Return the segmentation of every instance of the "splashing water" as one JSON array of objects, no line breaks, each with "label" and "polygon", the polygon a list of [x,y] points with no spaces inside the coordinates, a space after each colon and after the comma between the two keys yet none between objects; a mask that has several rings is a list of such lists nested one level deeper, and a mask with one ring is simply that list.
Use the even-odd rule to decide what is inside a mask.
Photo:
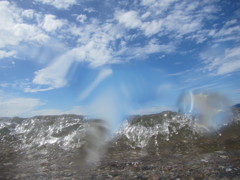
[{"label": "splashing water", "polygon": [[172,142],[176,138],[181,141],[195,140],[196,136],[201,136],[201,134],[205,133],[205,129],[197,125],[193,118],[188,116],[179,114],[175,112],[168,111],[164,111],[164,112],[156,114],[139,116],[134,116],[129,120],[125,122],[121,128],[118,133],[118,141],[123,141],[124,137],[126,138],[128,142],[127,145],[134,149],[139,148],[141,149],[147,147],[152,142],[154,147],[163,146],[162,142]]},{"label": "splashing water", "polygon": [[224,125],[228,123],[228,122],[231,118],[230,117],[232,116],[232,112],[230,108],[230,100],[226,97],[222,95],[219,93],[214,92],[198,93],[194,93],[191,91],[187,93],[183,93],[179,98],[178,103],[179,111],[180,113],[196,117],[197,121],[198,124],[203,126],[210,131],[215,130],[220,128]]}]

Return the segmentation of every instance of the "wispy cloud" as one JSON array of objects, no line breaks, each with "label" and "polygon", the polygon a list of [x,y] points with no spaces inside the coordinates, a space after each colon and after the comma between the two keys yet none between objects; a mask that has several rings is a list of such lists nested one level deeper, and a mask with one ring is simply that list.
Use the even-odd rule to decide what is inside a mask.
[{"label": "wispy cloud", "polygon": [[1,59],[13,56],[14,54],[15,56],[15,52],[13,51],[8,51],[0,50],[0,59]]},{"label": "wispy cloud", "polygon": [[80,100],[82,100],[88,97],[93,90],[105,79],[111,75],[113,73],[111,69],[104,69],[102,70],[101,70],[97,77],[92,83],[79,97]]},{"label": "wispy cloud", "polygon": [[189,73],[193,71],[194,70],[190,69],[184,71],[173,73],[168,74],[168,76],[178,76],[187,75],[185,74]]},{"label": "wispy cloud", "polygon": [[8,93],[1,90],[0,91],[0,117],[12,117],[16,116],[23,117],[29,117],[39,115],[53,115],[70,114],[89,115],[88,109],[84,107],[80,106],[77,106],[69,107],[69,109],[61,109],[44,107],[45,104],[46,106],[47,101],[43,101],[37,98],[32,98],[20,96],[14,96]]},{"label": "wispy cloud", "polygon": [[9,117],[16,116],[24,116],[29,113],[37,107],[43,104],[39,99],[31,98],[15,97],[9,98],[5,96],[6,97],[1,97],[0,95],[0,116],[5,116]]},{"label": "wispy cloud", "polygon": [[214,41],[217,42],[235,41],[238,40],[235,38],[240,36],[240,28],[239,21],[237,19],[233,19],[225,22],[224,23],[222,27],[223,28],[217,29],[211,29],[208,34],[210,37],[214,38]]},{"label": "wispy cloud", "polygon": [[78,3],[77,2],[76,0],[34,0],[37,2],[42,2],[40,3],[51,5],[59,9],[67,9],[73,5]]},{"label": "wispy cloud", "polygon": [[226,48],[226,49],[218,45],[214,46],[210,49],[202,53],[201,56],[206,66],[203,68],[213,75],[223,75],[235,72],[240,70],[240,47],[237,46],[233,48]]},{"label": "wispy cloud", "polygon": [[25,88],[26,93],[27,92],[31,92],[46,91],[65,86],[67,83],[66,77],[69,70],[69,69],[74,61],[75,55],[75,51],[73,50],[74,51],[70,51],[55,59],[55,61],[45,68],[42,69],[34,73],[36,74],[36,75],[32,82],[37,85],[42,85],[45,87],[43,88],[31,88],[29,87]]}]

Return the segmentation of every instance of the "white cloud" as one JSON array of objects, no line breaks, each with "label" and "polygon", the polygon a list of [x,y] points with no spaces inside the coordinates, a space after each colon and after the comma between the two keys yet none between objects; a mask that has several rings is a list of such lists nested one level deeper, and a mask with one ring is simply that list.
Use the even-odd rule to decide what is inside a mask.
[{"label": "white cloud", "polygon": [[[80,47],[76,49],[76,57],[78,61],[85,61],[89,63],[91,67],[95,67],[94,68],[102,66],[106,64],[109,64],[112,58],[111,52],[111,48],[109,48],[108,49],[107,44],[93,40],[90,40],[87,44]],[[97,39],[95,40],[100,40],[98,39]]]},{"label": "white cloud", "polygon": [[[199,34],[196,36],[191,35],[192,39],[197,39],[195,40],[201,39],[201,41],[205,39],[202,38],[203,35],[200,36],[199,32],[201,32],[203,25],[203,21],[205,17],[213,11],[213,9],[209,10],[206,14],[205,10],[208,6],[201,7],[201,4],[197,3],[192,3],[178,2],[174,0],[170,1],[170,0],[157,1],[153,0],[143,0],[141,3],[147,11],[139,11],[117,12],[115,17],[120,24],[124,24],[128,28],[133,29],[137,28],[143,31],[145,36],[151,36],[160,33],[159,35],[165,36],[167,35],[172,37],[176,39],[185,35],[196,34]],[[201,10],[196,10],[198,8]],[[170,5],[172,8],[170,9]]]},{"label": "white cloud", "polygon": [[240,25],[233,20],[229,21],[227,21],[224,26],[220,29],[218,30],[214,29],[209,32],[209,35],[214,38],[216,42],[221,42],[225,41],[236,40],[236,37],[240,36]]},{"label": "white cloud", "polygon": [[123,32],[119,28],[118,26],[113,24],[114,23],[107,23],[103,24],[98,21],[94,21],[80,28],[76,28],[72,29],[75,34],[77,35],[78,39],[79,45],[76,49],[76,60],[80,62],[84,61],[89,63],[90,66],[94,68],[102,66],[106,64],[114,63],[115,61],[115,56],[117,56],[118,51],[118,47],[116,47],[116,41],[120,39],[123,35]]},{"label": "white cloud", "polygon": [[[121,11],[117,11],[114,18],[118,21],[118,25],[112,20],[106,21],[103,23],[99,20],[95,19],[91,19],[82,26],[68,26],[69,30],[65,31],[70,33],[78,38],[78,45],[57,58],[45,68],[37,71],[32,83],[45,87],[31,88],[27,88],[24,90],[29,92],[42,91],[46,91],[52,89],[59,88],[67,85],[67,81],[66,77],[73,62],[86,62],[93,68],[95,68],[109,64],[140,58],[142,59],[147,57],[148,55],[156,53],[170,53],[176,50],[174,43],[168,44],[162,44],[150,38],[153,35],[158,34],[159,37],[167,35],[171,37],[178,38],[192,33],[191,38],[197,38],[202,41],[202,35],[196,33],[195,36],[193,34],[197,31],[202,28],[202,18],[196,18],[201,16],[202,11],[195,11],[199,5],[199,3],[192,3],[188,4],[183,2],[178,4],[178,6],[174,5],[174,1],[146,1],[142,1],[142,5],[146,6],[147,11],[133,11],[133,10],[125,12]],[[46,31],[54,31],[63,26],[64,22],[51,15],[46,15],[44,20],[43,27]],[[128,37],[128,29],[139,29],[143,34],[149,38],[149,42],[144,45],[132,44],[128,47],[128,42],[140,37],[138,33]],[[159,10],[170,7],[172,4],[174,9],[166,13],[157,14],[155,10]],[[78,21],[82,23],[87,19],[86,15],[80,14],[77,18]],[[55,1],[48,1],[44,0],[43,3],[49,4],[53,5]]]},{"label": "white cloud", "polygon": [[169,11],[169,7],[174,7],[174,3],[178,1],[176,0],[160,0],[162,1],[156,0],[142,0],[141,3],[141,4],[146,10],[147,8],[149,12],[150,10],[153,14],[158,15],[163,15],[168,9]]},{"label": "white cloud", "polygon": [[226,49],[225,53],[225,57],[228,58],[232,58],[239,57],[240,55],[240,45],[239,47],[235,47],[230,49]]},{"label": "white cloud", "polygon": [[[205,33],[210,31],[204,31],[204,21],[209,14],[211,14],[214,9],[206,3],[189,2],[173,0],[165,0],[161,1],[153,0],[142,0],[139,9],[124,11],[117,10],[112,19],[89,18],[86,22],[87,16],[83,14],[79,14],[75,19],[83,24],[80,25],[68,24],[66,20],[60,19],[53,15],[48,14],[43,18],[43,22],[40,22],[40,26],[56,38],[63,38],[68,43],[68,38],[75,42],[75,47],[70,48],[57,58],[56,58],[44,68],[39,70],[35,73],[35,77],[32,82],[37,86],[36,88],[30,87],[25,88],[25,92],[32,92],[45,91],[57,88],[63,87],[68,84],[67,77],[70,68],[74,62],[86,62],[91,68],[97,68],[109,64],[117,63],[135,59],[143,59],[154,53],[170,53],[176,50],[176,44],[184,38],[194,40],[199,43],[205,40]],[[38,0],[40,2],[54,6],[58,8],[67,8],[76,3],[76,1]],[[158,38],[164,37],[171,39],[171,43],[162,42],[152,39],[153,34]],[[232,27],[235,22],[228,22],[228,27]],[[26,16],[32,16],[32,12],[25,12]],[[137,33],[131,34],[132,29],[138,30]],[[53,32],[64,29],[57,34]],[[64,1],[66,6],[60,5]],[[20,31],[19,34],[24,33]]]},{"label": "white cloud", "polygon": [[50,87],[52,86],[46,88],[36,87],[38,88],[25,87],[23,88],[24,92],[28,92],[27,93],[29,92],[31,93],[42,92],[52,90],[54,89],[54,87]]},{"label": "white cloud", "polygon": [[142,0],[141,4],[142,2],[142,5],[148,5],[152,4],[156,2],[156,0]]},{"label": "white cloud", "polygon": [[[0,32],[1,30],[0,37],[1,41],[0,42],[0,48],[2,48],[2,55],[4,51],[9,53],[4,53],[6,54],[1,56],[5,57],[8,56],[12,56],[16,53],[11,53],[14,51],[19,47],[17,47],[20,43],[24,42],[31,43],[29,42],[39,43],[43,43],[47,41],[48,41],[49,37],[41,31],[42,30],[37,27],[38,26],[33,24],[29,24],[25,22],[23,17],[22,18],[22,14],[26,14],[24,16],[31,16],[30,10],[27,12],[21,9],[16,7],[7,1],[0,1]],[[8,48],[8,51],[4,50],[4,48]]]},{"label": "white cloud", "polygon": [[75,51],[73,50],[71,51],[69,51],[61,56],[59,58],[55,59],[55,61],[45,68],[40,70],[35,73],[36,75],[33,81],[34,84],[48,86],[47,88],[40,88],[34,89],[30,88],[26,89],[25,90],[29,92],[45,91],[53,89],[62,87],[66,85],[67,83],[66,77],[69,69],[71,66],[74,60],[75,56]]},{"label": "white cloud", "polygon": [[[33,80],[33,84],[42,86],[43,87],[38,87],[36,88],[27,86],[29,87],[24,88],[25,92],[35,92],[46,91],[58,88],[64,87],[68,83],[67,81],[67,77],[69,70],[74,62],[81,62],[85,61],[89,63],[91,67],[97,67],[110,63],[109,60],[110,58],[106,58],[104,53],[104,50],[98,49],[94,49],[97,47],[93,47],[88,44],[84,47],[75,48],[71,50],[68,51],[54,60],[50,65],[46,67],[35,72],[35,76]],[[106,75],[111,75],[107,73],[111,72],[107,69],[102,71],[102,74],[100,73],[101,76],[99,78],[96,83],[100,83],[98,81],[102,81],[102,77],[104,79]]]},{"label": "white cloud", "polygon": [[0,59],[10,57],[16,54],[15,53],[14,51],[6,51],[0,50]]},{"label": "white cloud", "polygon": [[201,57],[206,66],[205,66],[204,70],[206,70],[212,74],[215,75],[222,75],[235,72],[240,70],[240,47],[237,47],[225,49],[219,46],[214,46],[202,54],[201,53]]},{"label": "white cloud", "polygon": [[11,84],[9,83],[0,83],[0,87],[3,88],[7,88],[11,86]]},{"label": "white cloud", "polygon": [[116,18],[119,22],[123,24],[127,27],[131,28],[135,28],[140,27],[142,23],[139,16],[138,17],[138,13],[135,11],[129,11],[127,12],[117,12],[116,17]]},{"label": "white cloud", "polygon": [[57,19],[55,15],[48,14],[46,15],[45,16],[42,27],[44,27],[42,28],[49,32],[52,32],[60,28],[64,25],[65,22],[62,20]]},{"label": "white cloud", "polygon": [[168,74],[168,76],[180,76],[188,74],[190,72],[192,72],[192,70],[190,69],[187,70],[174,73]]},{"label": "white cloud", "polygon": [[170,53],[174,51],[175,49],[175,45],[173,44],[158,44],[158,42],[157,41],[153,39],[154,40],[149,41],[148,44],[144,45],[143,44],[140,48],[139,46],[135,47],[126,47],[124,52],[123,54],[127,56],[126,58],[127,60],[138,59],[140,58],[143,59],[147,58],[150,55],[156,53]]},{"label": "white cloud", "polygon": [[172,44],[160,44],[155,40],[150,40],[146,45],[142,47],[136,46],[128,46],[124,43],[116,43],[124,37],[124,32],[119,26],[112,23],[108,23],[102,24],[98,21],[92,21],[91,23],[86,25],[82,27],[75,27],[70,29],[78,38],[79,46],[70,50],[69,50],[62,55],[57,58],[45,68],[40,70],[35,73],[36,75],[33,81],[34,84],[44,86],[43,88],[30,88],[32,87],[25,88],[25,92],[30,92],[45,91],[53,89],[62,87],[67,85],[67,81],[66,77],[68,73],[69,69],[74,62],[87,62],[91,68],[97,68],[109,64],[118,63],[123,61],[123,56],[125,61],[130,60],[136,58],[143,58],[151,54],[160,52],[167,53],[173,52],[175,50],[175,46]]},{"label": "white cloud", "polygon": [[230,73],[237,71],[239,71],[240,69],[240,59],[230,62],[227,62],[219,66],[217,73],[219,75]]},{"label": "white cloud", "polygon": [[101,25],[98,21],[94,21],[82,27],[73,27],[69,29],[71,33],[78,37],[79,46],[66,51],[61,55],[53,60],[48,66],[35,72],[35,76],[33,80],[33,86],[40,85],[39,87],[26,87],[24,92],[34,92],[51,90],[57,88],[67,85],[67,75],[71,66],[75,62],[87,62],[90,67],[95,68],[102,66],[107,64],[116,63],[115,56],[117,56],[117,53],[114,55],[113,47],[114,49],[116,39],[118,39],[123,35],[118,31],[117,27],[110,23],[102,24]]},{"label": "white cloud", "polygon": [[141,15],[141,19],[145,20],[147,18],[152,14],[148,11],[147,12]]},{"label": "white cloud", "polygon": [[16,97],[8,96],[10,95],[0,91],[0,117],[12,117],[16,116],[23,117],[29,117],[39,115],[52,115],[71,114],[88,115],[88,112],[86,108],[79,106],[75,106],[70,109],[66,110],[56,109],[43,109],[39,110],[39,107],[43,106],[45,104],[39,100],[39,99],[34,98]]},{"label": "white cloud", "polygon": [[87,17],[86,15],[82,14],[81,14],[77,16],[76,19],[78,21],[81,23],[84,23],[86,21]]},{"label": "white cloud", "polygon": [[84,11],[90,13],[96,12],[97,11],[93,8],[89,7],[87,8],[85,8]]},{"label": "white cloud", "polygon": [[[114,63],[113,57],[111,53],[111,48],[108,47],[108,45],[111,40],[111,35],[101,31],[97,33],[94,33],[92,37],[87,42],[80,46],[72,49],[66,52],[62,55],[57,58],[48,66],[36,72],[36,76],[33,80],[33,84],[44,86],[43,88],[35,88],[29,87],[24,89],[27,92],[32,92],[45,91],[53,89],[62,87],[68,84],[66,78],[70,68],[74,62],[87,62],[90,66],[94,68],[102,66],[107,64]],[[88,31],[85,34],[92,33]],[[98,31],[98,27],[94,30]],[[101,34],[99,37],[99,33]]]},{"label": "white cloud", "polygon": [[30,18],[28,19],[33,19],[35,12],[34,14],[34,10],[30,9],[26,9],[28,10],[23,10],[22,12],[22,16],[25,17]]},{"label": "white cloud", "polygon": [[151,13],[147,12],[140,17],[137,11],[129,11],[127,12],[117,12],[116,14],[116,18],[120,24],[122,24],[131,29],[138,28],[144,31],[145,35],[148,36],[158,33],[160,31],[163,21],[160,19],[161,20],[144,21],[144,19],[148,16],[150,16],[150,14]]},{"label": "white cloud", "polygon": [[28,114],[37,107],[41,105],[42,105],[41,101],[37,99],[31,98],[25,98],[21,97],[9,98],[0,97],[0,116],[5,116],[9,117],[14,116],[24,116]]},{"label": "white cloud", "polygon": [[196,32],[201,29],[202,26],[201,19],[197,18],[192,14],[186,11],[183,10],[185,9],[179,9],[181,10],[176,10],[169,14],[164,20],[164,27],[167,32],[174,32],[176,37],[185,35],[191,33]]},{"label": "white cloud", "polygon": [[80,100],[82,100],[88,97],[93,90],[104,80],[112,74],[112,70],[110,69],[104,69],[102,70],[101,70],[97,77],[87,89],[79,96]]},{"label": "white cloud", "polygon": [[75,4],[77,4],[77,1],[75,0],[36,0],[34,1],[40,2],[44,4],[52,5],[53,6],[59,9],[67,9]]},{"label": "white cloud", "polygon": [[152,20],[154,21],[147,22],[142,24],[141,28],[144,30],[146,36],[148,36],[158,33],[160,31],[163,24],[163,21],[161,20]]},{"label": "white cloud", "polygon": [[179,39],[183,37],[188,39],[195,40],[200,43],[206,40],[206,35],[204,31],[204,21],[208,19],[212,13],[216,13],[216,8],[209,3],[188,2],[175,0],[164,0],[160,1],[154,0],[142,0],[140,4],[145,8],[139,8],[139,10],[123,12],[118,11],[115,16],[116,20],[121,24],[125,25],[126,28],[135,29],[139,29],[143,32],[145,36],[151,36],[157,34],[160,36],[158,37],[164,36],[164,37],[168,36],[172,39]]}]

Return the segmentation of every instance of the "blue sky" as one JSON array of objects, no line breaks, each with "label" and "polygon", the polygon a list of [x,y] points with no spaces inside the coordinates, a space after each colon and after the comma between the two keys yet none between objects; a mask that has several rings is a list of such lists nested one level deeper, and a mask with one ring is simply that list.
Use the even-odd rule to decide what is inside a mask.
[{"label": "blue sky", "polygon": [[151,113],[167,110],[176,110],[176,103],[180,94],[187,91],[198,92],[220,92],[229,98],[233,104],[240,102],[240,3],[235,0],[198,0],[122,0],[118,1],[104,0],[13,0],[6,1],[2,0],[0,3],[0,116],[26,116],[71,113],[104,117],[119,118],[126,114]]}]

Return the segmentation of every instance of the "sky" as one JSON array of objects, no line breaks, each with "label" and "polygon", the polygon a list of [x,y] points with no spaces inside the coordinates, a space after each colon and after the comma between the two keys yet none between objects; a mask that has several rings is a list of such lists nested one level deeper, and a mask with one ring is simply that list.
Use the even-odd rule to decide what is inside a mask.
[{"label": "sky", "polygon": [[0,0],[0,116],[15,116],[28,117],[36,115],[65,114],[69,113],[103,117],[120,118],[127,114],[144,114],[160,112],[166,110],[176,110],[176,102],[183,92],[192,92],[196,93],[211,92],[220,93],[229,98],[232,104],[240,103],[240,2],[235,0],[115,0]]}]

